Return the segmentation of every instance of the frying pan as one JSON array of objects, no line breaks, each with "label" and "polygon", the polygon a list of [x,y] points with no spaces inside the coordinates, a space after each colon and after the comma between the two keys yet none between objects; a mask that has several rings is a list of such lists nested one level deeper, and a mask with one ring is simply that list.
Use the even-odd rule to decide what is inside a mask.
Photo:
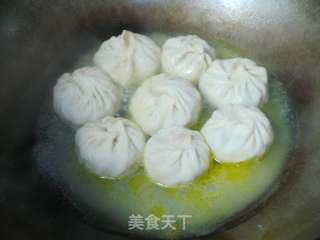
[{"label": "frying pan", "polygon": [[320,2],[315,0],[298,1],[294,0],[202,0],[198,1],[158,0],[90,0],[49,0],[45,1],[23,0],[1,1],[0,16],[0,59],[1,63],[0,98],[0,160],[0,208],[1,212],[0,239],[127,239],[135,237],[111,231],[107,231],[96,228],[90,219],[85,219],[62,195],[58,188],[54,187],[42,176],[33,158],[33,149],[37,140],[35,136],[36,120],[44,100],[61,74],[71,68],[80,56],[90,51],[98,39],[104,39],[108,36],[118,34],[124,29],[140,32],[163,31],[167,32],[196,33],[207,39],[217,38],[222,39],[246,51],[247,57],[257,60],[267,66],[269,71],[276,73],[287,89],[296,121],[294,143],[287,170],[281,178],[281,185],[275,190],[271,190],[262,203],[251,206],[245,214],[240,215],[213,235],[202,237],[206,239],[314,239],[319,236],[320,218],[320,114],[319,110],[320,96]]}]

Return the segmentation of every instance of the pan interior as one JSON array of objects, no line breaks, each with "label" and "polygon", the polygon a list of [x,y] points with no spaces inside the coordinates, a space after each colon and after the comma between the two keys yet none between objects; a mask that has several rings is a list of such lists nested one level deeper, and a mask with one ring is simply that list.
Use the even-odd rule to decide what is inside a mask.
[{"label": "pan interior", "polygon": [[[271,121],[275,134],[275,139],[270,149],[262,158],[239,164],[219,164],[214,162],[206,173],[191,184],[185,187],[175,188],[163,188],[156,185],[149,180],[143,168],[139,169],[136,173],[126,176],[120,180],[113,181],[99,178],[88,172],[78,161],[74,143],[74,136],[75,132],[64,123],[60,121],[52,110],[52,94],[47,97],[38,118],[36,127],[37,141],[34,151],[36,163],[42,175],[61,190],[63,194],[82,214],[87,221],[101,228],[122,232],[129,232],[128,227],[129,215],[141,215],[146,217],[152,214],[160,218],[166,215],[180,216],[185,215],[192,215],[192,221],[184,229],[181,222],[176,217],[175,229],[169,229],[149,231],[134,231],[135,234],[151,237],[187,237],[207,234],[215,231],[236,217],[244,216],[248,210],[262,202],[279,183],[288,163],[288,154],[290,150],[292,136],[291,134],[292,118],[286,91],[280,80],[274,73],[269,72],[269,102],[262,108]],[[218,58],[247,57],[243,51],[223,41],[217,39],[210,42],[217,50]],[[192,128],[199,129],[210,116],[213,110],[205,101],[201,116],[197,124]],[[91,64],[92,55],[101,43],[97,43],[90,53],[80,58],[70,71],[75,68]],[[161,45],[169,37],[177,33],[149,32],[148,35]],[[127,118],[127,105],[126,101],[120,115]]]}]

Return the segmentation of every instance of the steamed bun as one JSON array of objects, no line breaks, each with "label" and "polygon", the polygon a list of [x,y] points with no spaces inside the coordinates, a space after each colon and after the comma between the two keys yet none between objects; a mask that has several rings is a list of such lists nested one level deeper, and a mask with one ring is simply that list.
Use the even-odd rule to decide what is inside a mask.
[{"label": "steamed bun", "polygon": [[144,163],[147,173],[153,181],[168,186],[173,186],[179,184],[185,184],[190,182],[207,170],[210,162],[210,150],[199,132],[179,127],[173,127],[160,130],[158,133],[151,137],[147,143],[144,155]]},{"label": "steamed bun", "polygon": [[207,42],[195,35],[189,35],[185,36],[181,36],[168,39],[163,46],[162,57],[162,67],[165,72],[169,73],[188,80],[193,83],[197,83],[201,75],[207,68],[210,64],[212,60],[215,56],[215,50],[209,46]]},{"label": "steamed bun", "polygon": [[161,49],[156,44],[156,43],[149,38],[143,35],[124,30],[121,35],[111,38],[103,43],[97,53],[95,54],[94,59],[95,64],[108,74],[109,74],[114,81],[124,87],[134,84],[138,84],[147,78],[158,73],[161,63]]},{"label": "steamed bun", "polygon": [[251,159],[263,155],[273,141],[273,132],[272,127],[267,117],[258,108],[252,107],[247,107],[239,105],[231,105],[224,108],[214,111],[210,119],[205,124],[201,130],[201,132],[214,154],[218,162],[239,162]]},{"label": "steamed bun", "polygon": [[256,63],[248,59],[242,58],[233,58],[235,59],[219,60],[215,60],[208,69],[202,76],[199,82],[199,86],[200,90],[206,99],[214,106],[219,108],[231,104],[239,104],[249,106],[258,106],[267,101],[268,96],[267,91],[267,85],[268,79],[266,69],[257,65]]},{"label": "steamed bun", "polygon": [[131,114],[135,120],[147,134],[152,135],[162,128],[174,126],[190,126],[197,120],[201,107],[201,99],[200,94],[196,88],[192,84],[187,81],[168,74],[160,74],[145,81],[136,91],[131,100],[129,109]]},{"label": "steamed bun", "polygon": [[67,73],[61,76],[54,88],[53,95],[53,102],[54,108],[58,115],[63,119],[75,126],[83,125],[85,122],[93,121],[105,116],[109,116],[114,114],[119,110],[121,99],[121,94],[119,89],[115,86],[111,80],[96,67],[85,67],[75,71],[71,74]]},{"label": "steamed bun", "polygon": [[126,170],[130,168],[142,158],[143,152],[145,145],[145,138],[141,130],[136,124],[129,120],[121,118],[106,117],[98,121],[86,124],[77,131],[75,139],[76,140],[76,144],[79,150],[80,158],[87,168],[99,176],[106,178],[113,178],[118,177],[124,174]]}]

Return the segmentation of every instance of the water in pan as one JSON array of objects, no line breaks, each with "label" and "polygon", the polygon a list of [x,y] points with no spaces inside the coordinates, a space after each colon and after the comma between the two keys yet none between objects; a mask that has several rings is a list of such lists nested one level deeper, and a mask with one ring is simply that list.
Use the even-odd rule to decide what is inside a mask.
[{"label": "water in pan", "polygon": [[[262,108],[271,121],[275,133],[275,137],[272,147],[262,158],[239,164],[219,164],[214,162],[206,173],[187,186],[178,188],[163,188],[151,182],[146,175],[143,168],[119,180],[111,180],[101,179],[87,171],[78,161],[74,145],[74,131],[58,119],[52,108],[52,96],[49,96],[39,116],[37,128],[38,140],[35,150],[35,158],[41,173],[62,190],[63,194],[81,211],[87,220],[102,228],[125,232],[133,232],[137,234],[151,237],[172,238],[206,234],[213,231],[227,220],[261,198],[270,188],[283,171],[290,145],[290,135],[289,110],[287,102],[287,96],[282,84],[271,75],[269,87],[270,98],[268,103]],[[176,221],[174,225],[174,230],[168,227],[163,230],[128,230],[128,221],[130,216],[137,215],[147,217],[152,214],[161,219],[165,215],[172,215]],[[242,56],[241,52],[220,41],[215,41],[213,44],[217,50],[219,58]],[[199,129],[213,111],[205,102],[200,119],[194,128]],[[149,35],[161,45],[169,35],[153,33]],[[188,215],[192,216],[184,228],[181,219],[177,218],[178,215]],[[89,63],[92,56],[91,54],[78,62],[77,67],[83,66]],[[127,116],[127,104],[125,104],[119,115]],[[132,91],[129,91],[123,103],[127,103]]]}]

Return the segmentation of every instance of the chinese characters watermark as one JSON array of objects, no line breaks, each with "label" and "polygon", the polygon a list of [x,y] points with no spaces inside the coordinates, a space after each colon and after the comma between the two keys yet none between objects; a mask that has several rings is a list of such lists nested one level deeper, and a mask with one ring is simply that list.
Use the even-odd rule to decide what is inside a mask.
[{"label": "chinese characters watermark", "polygon": [[141,230],[139,231],[147,230],[145,231],[152,230],[166,230],[164,229],[176,230],[177,226],[177,224],[181,225],[181,229],[185,232],[187,225],[192,223],[192,215],[163,215],[160,217],[155,216],[154,214],[150,214],[150,215],[145,217],[139,214],[134,216],[134,214],[129,216],[128,225],[128,230]]}]

